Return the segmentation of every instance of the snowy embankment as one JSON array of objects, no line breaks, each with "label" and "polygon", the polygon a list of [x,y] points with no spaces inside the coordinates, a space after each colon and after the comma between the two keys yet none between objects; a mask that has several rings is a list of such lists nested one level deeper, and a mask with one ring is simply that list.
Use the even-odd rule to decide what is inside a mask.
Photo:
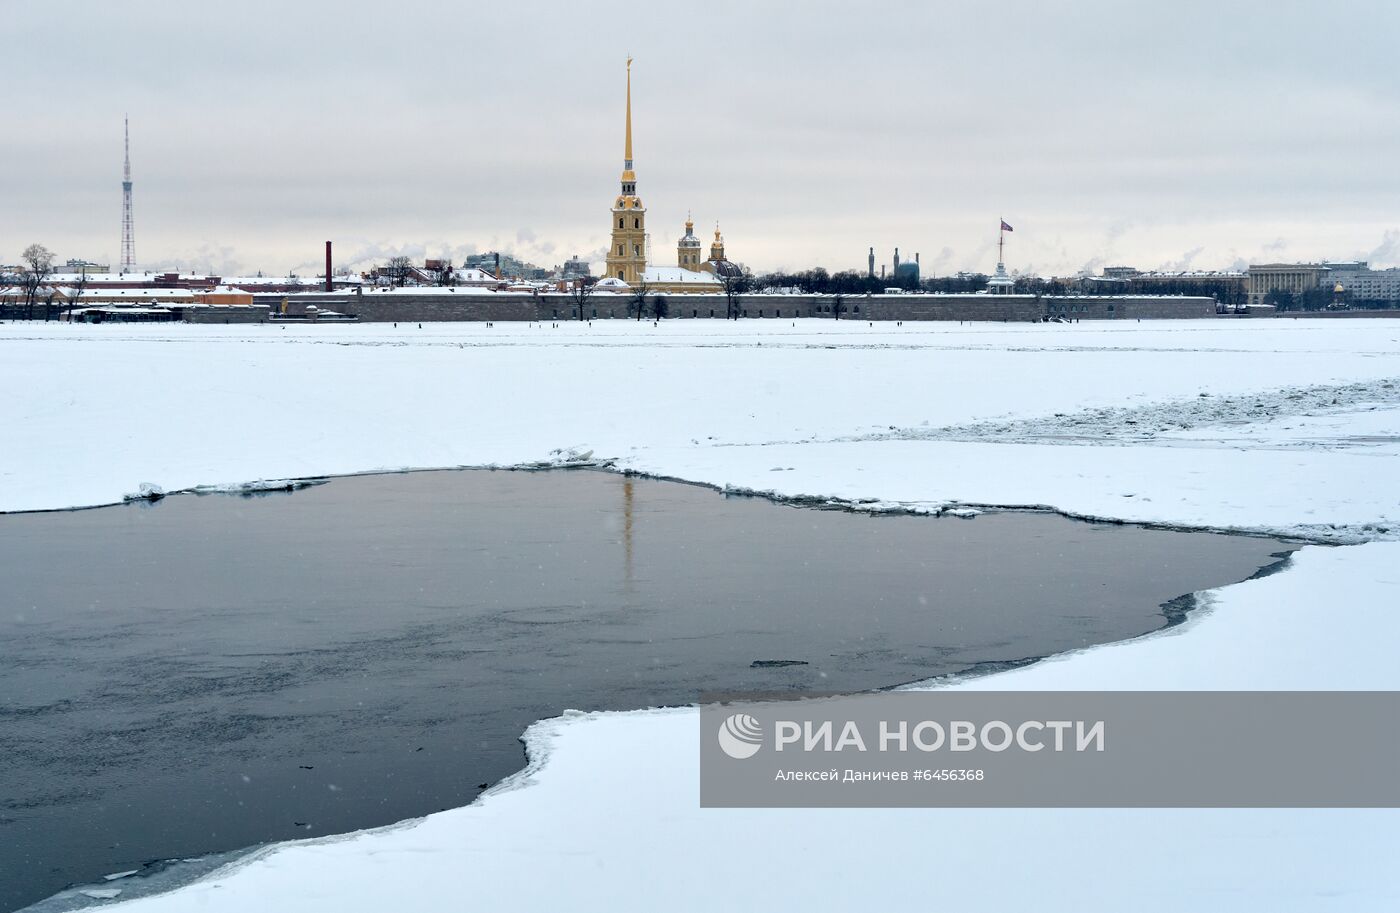
[{"label": "snowy embankment", "polygon": [[[1186,526],[1286,532],[1316,541],[1373,543],[1345,549],[1305,548],[1284,573],[1219,591],[1209,612],[1164,635],[1073,655],[964,686],[1003,688],[1400,688],[1388,651],[1400,629],[1390,606],[1400,602],[1400,442],[1400,321],[1258,321],[1058,325],[875,325],[818,321],[597,323],[591,326],[97,327],[0,325],[0,373],[19,394],[0,405],[8,440],[0,473],[0,511],[114,503],[144,483],[174,490],[389,469],[605,461],[616,467],[789,498],[935,511],[954,505],[1040,505],[1077,515]],[[403,906],[529,909],[864,908],[965,904],[985,908],[1195,910],[1392,909],[1400,898],[1400,880],[1388,872],[1400,819],[1393,811],[700,811],[693,710],[560,717],[531,730],[532,769],[473,805],[393,829],[276,847],[173,895],[134,902],[132,909],[384,910]]]}]

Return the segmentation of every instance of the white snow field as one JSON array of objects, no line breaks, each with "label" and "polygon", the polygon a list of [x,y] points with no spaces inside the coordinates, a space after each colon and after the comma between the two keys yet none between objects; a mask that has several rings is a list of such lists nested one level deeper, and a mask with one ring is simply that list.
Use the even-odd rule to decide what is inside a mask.
[{"label": "white snow field", "polygon": [[[782,497],[934,511],[965,506],[1041,505],[1077,515],[1196,527],[1281,532],[1323,544],[1306,546],[1283,572],[1214,592],[1187,624],[1156,635],[1060,657],[953,687],[1025,689],[1397,689],[1400,583],[1400,319],[1315,319],[1029,325],[777,321],[484,325],[271,327],[0,325],[0,373],[12,392],[1,405],[0,511],[114,503],[146,483],[170,490],[389,469],[592,462]],[[1384,810],[700,810],[696,710],[563,715],[529,731],[530,767],[469,806],[381,830],[269,847],[169,895],[103,904],[129,910],[493,910],[926,909],[1372,911],[1400,909],[1400,812]]]}]

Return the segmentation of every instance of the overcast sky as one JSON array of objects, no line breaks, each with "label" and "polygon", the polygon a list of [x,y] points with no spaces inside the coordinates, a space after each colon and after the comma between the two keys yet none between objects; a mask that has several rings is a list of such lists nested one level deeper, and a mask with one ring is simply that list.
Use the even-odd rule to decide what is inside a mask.
[{"label": "overcast sky", "polygon": [[338,264],[364,265],[395,253],[456,256],[496,248],[549,267],[575,253],[601,261],[621,164],[625,56],[633,54],[635,160],[656,262],[669,265],[688,209],[705,239],[719,220],[732,258],[755,268],[863,268],[870,245],[881,263],[920,251],[926,274],[993,268],[998,217],[1009,221],[1008,267],[1054,275],[1121,263],[1147,268],[1227,268],[1251,261],[1365,257],[1382,266],[1400,265],[1400,78],[1394,56],[1400,16],[1396,2],[961,2],[649,3],[559,2],[461,3],[298,0],[0,0],[7,39],[0,63],[7,117],[0,214],[0,263],[14,263],[25,244],[42,241],[59,255],[117,263],[120,251],[121,116],[131,115],[137,263],[235,273],[317,270],[324,240],[335,240]]}]

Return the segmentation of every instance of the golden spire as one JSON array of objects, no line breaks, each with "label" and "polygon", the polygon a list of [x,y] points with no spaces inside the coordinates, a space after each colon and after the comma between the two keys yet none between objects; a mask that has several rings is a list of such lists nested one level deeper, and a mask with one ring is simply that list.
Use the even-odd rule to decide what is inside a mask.
[{"label": "golden spire", "polygon": [[627,73],[626,106],[626,125],[623,181],[635,181],[635,175],[633,171],[633,157],[632,134],[630,88],[630,69],[633,59],[629,56],[626,61]]}]

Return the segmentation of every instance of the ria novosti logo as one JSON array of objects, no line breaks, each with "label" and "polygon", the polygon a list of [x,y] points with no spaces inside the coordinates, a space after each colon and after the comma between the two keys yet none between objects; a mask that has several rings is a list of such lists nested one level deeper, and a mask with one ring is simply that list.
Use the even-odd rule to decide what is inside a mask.
[{"label": "ria novosti logo", "polygon": [[732,759],[748,759],[758,752],[761,746],[763,733],[761,724],[753,716],[742,713],[734,713],[724,720],[718,730],[718,741],[721,748]]}]

